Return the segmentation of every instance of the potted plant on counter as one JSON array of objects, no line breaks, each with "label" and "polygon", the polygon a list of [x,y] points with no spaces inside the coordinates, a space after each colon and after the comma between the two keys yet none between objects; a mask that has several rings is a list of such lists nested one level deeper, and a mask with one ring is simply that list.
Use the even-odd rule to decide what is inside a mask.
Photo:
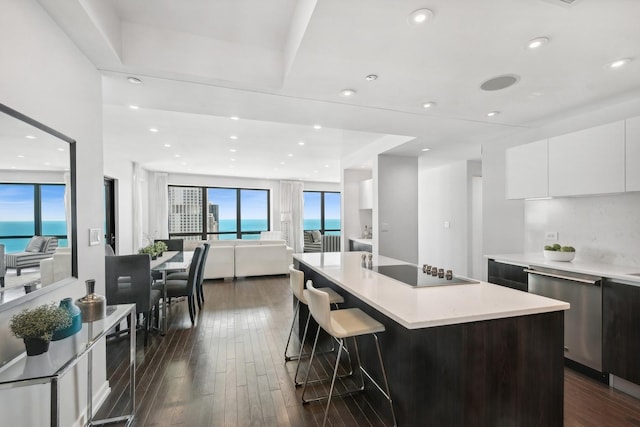
[{"label": "potted plant on counter", "polygon": [[39,306],[32,309],[25,309],[19,313],[13,316],[10,322],[10,328],[14,336],[23,339],[28,356],[33,356],[47,352],[54,331],[70,326],[71,320],[69,313],[64,309],[59,307],[53,303]]}]

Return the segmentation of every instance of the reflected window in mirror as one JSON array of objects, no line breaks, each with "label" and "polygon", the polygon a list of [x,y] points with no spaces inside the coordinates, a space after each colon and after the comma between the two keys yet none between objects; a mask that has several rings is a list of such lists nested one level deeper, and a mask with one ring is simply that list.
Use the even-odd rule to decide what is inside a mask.
[{"label": "reflected window in mirror", "polygon": [[0,103],[0,145],[2,152],[0,160],[0,275],[4,284],[2,292],[13,296],[2,295],[0,303],[15,299],[31,291],[40,289],[73,276],[77,277],[77,258],[74,250],[76,239],[75,210],[75,141],[43,124]]}]

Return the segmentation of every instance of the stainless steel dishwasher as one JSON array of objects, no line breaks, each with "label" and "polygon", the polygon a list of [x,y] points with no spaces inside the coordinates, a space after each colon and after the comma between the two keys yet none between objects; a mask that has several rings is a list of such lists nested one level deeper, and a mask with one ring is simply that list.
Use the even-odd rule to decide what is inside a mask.
[{"label": "stainless steel dishwasher", "polygon": [[570,309],[564,312],[564,335],[565,357],[602,373],[602,278],[585,274],[569,273],[565,271],[536,267],[527,269],[528,277],[529,292],[570,303]]}]

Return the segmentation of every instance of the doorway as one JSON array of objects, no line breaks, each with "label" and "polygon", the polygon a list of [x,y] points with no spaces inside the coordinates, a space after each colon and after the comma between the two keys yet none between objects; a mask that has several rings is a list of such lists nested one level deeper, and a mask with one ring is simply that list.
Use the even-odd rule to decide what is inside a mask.
[{"label": "doorway", "polygon": [[104,204],[105,208],[104,221],[104,242],[111,246],[115,253],[117,253],[116,217],[115,196],[115,180],[110,178],[104,178]]}]

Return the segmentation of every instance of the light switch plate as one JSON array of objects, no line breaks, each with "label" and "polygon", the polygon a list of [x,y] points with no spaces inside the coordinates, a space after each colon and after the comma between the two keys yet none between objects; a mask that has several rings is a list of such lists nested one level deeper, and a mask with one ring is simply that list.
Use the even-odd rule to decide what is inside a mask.
[{"label": "light switch plate", "polygon": [[89,245],[92,246],[99,245],[101,240],[101,229],[97,228],[91,228],[93,229],[89,229]]},{"label": "light switch plate", "polygon": [[545,234],[545,239],[548,240],[557,241],[558,239],[558,232],[556,231],[546,231]]}]

